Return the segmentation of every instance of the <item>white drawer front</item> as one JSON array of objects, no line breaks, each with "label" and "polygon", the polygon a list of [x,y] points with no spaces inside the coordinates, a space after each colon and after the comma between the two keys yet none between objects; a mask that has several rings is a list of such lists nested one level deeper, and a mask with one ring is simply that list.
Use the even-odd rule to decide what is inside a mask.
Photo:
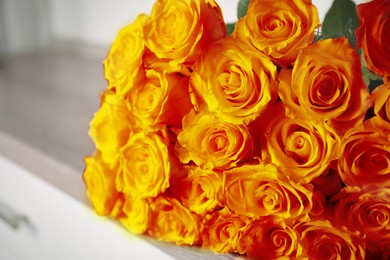
[{"label": "white drawer front", "polygon": [[139,237],[131,235],[118,225],[110,220],[99,217],[89,208],[38,178],[34,175],[0,155],[0,202],[18,213],[27,217],[27,222],[22,222],[18,229],[13,228],[0,217],[0,259],[5,260],[19,259],[23,260],[34,259],[50,260],[85,259],[113,259],[117,260],[124,259],[174,259],[168,255]]}]

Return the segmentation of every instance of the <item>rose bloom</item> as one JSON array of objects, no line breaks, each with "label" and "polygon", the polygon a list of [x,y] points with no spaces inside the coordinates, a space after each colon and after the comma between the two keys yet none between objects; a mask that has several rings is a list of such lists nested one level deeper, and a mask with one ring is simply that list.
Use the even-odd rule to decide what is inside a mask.
[{"label": "rose bloom", "polygon": [[133,128],[142,130],[145,132],[162,129],[168,125],[174,127],[180,127],[181,125],[182,117],[189,112],[192,107],[188,90],[188,77],[181,77],[175,74],[160,73],[153,70],[147,70],[145,74],[145,78],[129,91],[127,97],[129,101],[128,104],[129,110],[134,116],[135,124]]},{"label": "rose bloom", "polygon": [[312,198],[312,207],[309,213],[309,218],[312,220],[322,219],[326,218],[327,214],[326,210],[328,210],[327,206],[327,202],[325,197],[321,192],[317,191],[313,191]]},{"label": "rose bloom", "polygon": [[150,19],[144,28],[144,38],[146,46],[160,59],[166,59],[167,63],[175,65],[182,63],[186,63],[191,64],[204,49],[212,42],[226,36],[226,30],[221,9],[213,0],[184,0],[180,1],[174,0],[157,0],[153,6]]},{"label": "rose bloom", "polygon": [[324,123],[317,123],[305,120],[288,118],[284,116],[284,111],[279,109],[279,113],[275,110],[274,119],[268,126],[266,134],[265,134],[268,141],[268,149],[271,157],[271,161],[283,171],[285,175],[295,181],[303,183],[308,183],[328,170],[330,162],[337,158],[337,151],[340,140],[337,134],[329,127]]},{"label": "rose bloom", "polygon": [[297,242],[299,238],[299,234],[288,224],[281,218],[272,214],[271,216],[261,218],[254,220],[249,224],[245,228],[243,235],[242,235],[238,245],[238,253],[246,253],[249,259],[294,259],[301,254],[301,250]]},{"label": "rose bloom", "polygon": [[145,198],[145,199],[130,195],[131,194],[124,194],[124,201],[121,210],[121,214],[117,216],[118,220],[130,231],[135,234],[141,234],[145,232],[149,226],[150,222],[151,214],[150,205],[153,201],[149,198]]},{"label": "rose bloom", "polygon": [[213,211],[220,203],[221,196],[222,179],[218,173],[211,170],[206,170],[199,167],[191,167],[187,176],[183,180],[174,183],[174,187],[171,188],[171,190],[175,195],[175,197],[179,199],[183,205],[191,211],[200,215],[203,215],[207,212]]},{"label": "rose bloom", "polygon": [[311,0],[284,0],[280,1],[260,0],[255,1],[250,1],[246,16],[238,21],[236,25],[234,35],[240,40],[247,42],[255,48],[269,56],[278,64],[284,67],[291,65],[297,57],[298,51],[312,43],[314,39],[314,30],[320,26],[320,22],[317,9],[311,2]]},{"label": "rose bloom", "polygon": [[249,48],[237,42],[234,38],[228,37],[211,45],[203,55],[194,64],[190,82],[190,87],[193,92],[193,102],[196,110],[206,110],[217,113],[219,117],[228,122],[238,124],[248,124],[257,118],[271,102],[276,101],[277,95],[277,72],[276,68],[268,58],[257,51]]},{"label": "rose bloom", "polygon": [[285,178],[280,174],[275,166],[270,164],[262,164],[258,165],[244,165],[224,172],[224,181],[223,186],[226,198],[227,206],[235,213],[254,218],[272,215],[277,215],[283,218],[292,220],[297,219],[307,219],[308,213],[312,208],[312,187],[309,185],[301,185]]},{"label": "rose bloom", "polygon": [[149,197],[154,197],[165,191],[169,186],[170,171],[171,169],[170,158],[167,145],[164,139],[157,133],[146,134],[141,132],[132,135],[127,143],[120,151],[120,156],[119,160],[120,164],[120,168],[119,175],[117,179],[117,186],[122,191],[142,198]]},{"label": "rose bloom", "polygon": [[302,222],[294,226],[294,228],[300,235],[299,243],[302,248],[302,255],[297,259],[315,259],[322,260],[351,259],[361,260],[365,259],[365,245],[358,233],[350,231],[344,228],[333,227],[329,221],[321,220],[316,220],[318,221]]},{"label": "rose bloom", "polygon": [[283,70],[280,75],[279,95],[285,105],[287,116],[300,119],[319,121],[326,121],[338,132],[342,134],[348,129],[362,122],[366,111],[370,105],[369,92],[362,78],[360,58],[356,51],[351,48],[346,38],[338,38],[319,41],[300,51],[292,71],[288,70]]},{"label": "rose bloom", "polygon": [[356,186],[363,187],[369,184],[374,184],[380,187],[390,187],[390,124],[376,117],[364,122],[364,125],[352,129],[346,133],[342,140],[340,152],[339,150],[340,157],[338,161],[338,165],[340,176],[343,182],[350,186]]},{"label": "rose bloom", "polygon": [[312,183],[314,187],[314,190],[319,192],[325,196],[329,196],[334,194],[338,192],[343,186],[338,172],[336,169],[330,168],[327,172],[316,178],[311,181],[311,185]]},{"label": "rose bloom", "polygon": [[252,154],[253,146],[250,134],[248,128],[244,125],[239,125],[223,122],[213,114],[206,112],[195,113],[193,112],[184,117],[183,122],[183,130],[179,134],[177,138],[178,142],[177,150],[179,159],[183,163],[195,162],[199,167],[210,169],[224,169],[234,167],[240,162],[250,159]]},{"label": "rose bloom", "polygon": [[92,157],[85,157],[85,168],[83,174],[83,179],[85,183],[87,190],[87,194],[97,214],[103,216],[111,215],[110,214],[118,198],[119,193],[116,189],[115,181],[117,173],[117,168],[111,168],[101,160],[99,152]]},{"label": "rose bloom", "polygon": [[119,151],[122,146],[126,144],[130,133],[130,129],[133,124],[127,108],[126,102],[115,94],[114,90],[106,90],[101,97],[101,107],[95,114],[90,124],[89,134],[94,142],[97,149],[101,152],[101,156],[104,162],[108,163],[110,165],[115,165],[119,157]]},{"label": "rose bloom", "polygon": [[374,105],[374,113],[381,118],[386,121],[390,123],[390,82],[389,82],[377,87],[373,92],[371,95]]},{"label": "rose bloom", "polygon": [[142,68],[142,58],[144,50],[143,27],[149,17],[145,15],[139,15],[133,23],[120,30],[104,62],[104,72],[109,88],[115,87],[117,92],[122,95],[126,93],[129,89],[133,87],[142,73],[140,73],[140,68]]},{"label": "rose bloom", "polygon": [[364,58],[370,70],[381,76],[390,76],[390,62],[389,58],[390,48],[390,2],[387,0],[375,0],[357,5],[357,13],[360,24],[356,31],[357,43],[357,47],[362,49]]},{"label": "rose bloom", "polygon": [[173,242],[179,245],[184,244],[190,245],[197,244],[199,241],[200,236],[199,229],[199,220],[197,215],[193,214],[177,200],[173,198],[163,197],[158,197],[155,202],[151,204],[152,212],[152,217],[150,227],[147,233],[160,240],[168,242]]},{"label": "rose bloom", "polygon": [[333,197],[331,201],[336,202],[335,213],[335,221],[337,225],[344,226],[353,231],[357,230],[366,235],[365,239],[368,249],[372,251],[390,254],[390,188],[383,188],[372,186],[365,186],[364,188],[352,187],[346,187]]},{"label": "rose bloom", "polygon": [[242,236],[244,230],[248,219],[244,216],[238,215],[233,213],[226,207],[221,210],[215,211],[212,214],[205,217],[206,221],[204,225],[201,230],[201,234],[203,242],[202,246],[210,249],[217,253],[228,253],[235,252],[238,242]]}]

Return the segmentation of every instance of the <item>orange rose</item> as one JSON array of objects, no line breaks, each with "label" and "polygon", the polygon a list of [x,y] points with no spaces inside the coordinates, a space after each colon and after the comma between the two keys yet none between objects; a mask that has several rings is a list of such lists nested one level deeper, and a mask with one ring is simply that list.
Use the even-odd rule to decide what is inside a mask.
[{"label": "orange rose", "polygon": [[211,113],[203,112],[196,114],[192,112],[183,118],[183,129],[177,137],[179,145],[177,148],[179,160],[183,163],[188,163],[192,161],[203,168],[211,169],[215,168],[220,169],[230,168],[235,166],[240,162],[250,159],[252,154],[252,140],[248,128],[244,125],[239,125],[223,122]]},{"label": "orange rose", "polygon": [[212,0],[185,0],[181,1],[173,0],[157,0],[153,7],[150,18],[144,29],[144,37],[146,45],[159,59],[166,59],[167,63],[174,65],[185,63],[191,64],[197,57],[207,46],[211,42],[225,37],[226,31],[221,10],[217,4]]},{"label": "orange rose", "polygon": [[151,212],[150,205],[153,202],[149,199],[144,199],[133,196],[129,194],[124,194],[124,202],[122,206],[122,214],[118,216],[119,221],[130,231],[136,234],[141,234],[146,231],[150,224]]},{"label": "orange rose", "polygon": [[227,206],[236,213],[253,218],[272,215],[277,215],[287,219],[307,219],[308,213],[312,207],[312,190],[310,185],[304,186],[283,178],[275,166],[262,164],[263,165],[244,165],[224,172],[224,181],[223,186],[226,198]]},{"label": "orange rose", "polygon": [[270,216],[254,220],[246,226],[244,233],[239,241],[238,250],[239,253],[246,253],[249,259],[292,259],[300,255],[301,250],[297,242],[299,238],[299,234],[289,225],[285,223],[283,219],[277,216]]},{"label": "orange rose", "polygon": [[390,82],[389,82],[377,87],[373,92],[371,96],[374,104],[374,113],[381,118],[386,121],[390,123]]},{"label": "orange rose", "polygon": [[352,129],[346,133],[342,140],[338,165],[340,176],[343,182],[350,186],[355,186],[364,187],[365,185],[374,184],[380,187],[390,187],[390,124],[380,119],[375,117],[365,122],[362,126]]},{"label": "orange rose", "polygon": [[365,245],[358,233],[354,233],[344,228],[333,227],[329,221],[316,220],[318,221],[303,222],[298,224],[293,228],[301,235],[300,238],[299,243],[302,248],[302,255],[297,259],[313,259],[324,260],[348,259],[361,260],[365,259]]},{"label": "orange rose", "polygon": [[117,179],[117,186],[122,191],[142,198],[149,197],[154,197],[165,191],[169,186],[170,170],[171,168],[168,148],[164,140],[156,133],[151,133],[147,135],[142,132],[132,135],[127,143],[120,151],[120,168],[119,175]]},{"label": "orange rose", "polygon": [[173,192],[175,193],[175,197],[179,199],[186,208],[195,213],[202,215],[215,209],[220,203],[221,194],[222,180],[218,173],[211,170],[204,170],[198,167],[190,167],[188,176],[179,182],[175,182],[175,187],[172,187]]},{"label": "orange rose", "polygon": [[235,39],[229,37],[212,44],[208,50],[200,57],[194,65],[190,82],[190,86],[193,91],[193,100],[196,110],[207,110],[215,113],[225,121],[237,124],[248,124],[259,116],[270,103],[276,100],[277,85],[276,80],[277,76],[277,72],[276,68],[268,58],[255,50],[249,49],[236,41]]},{"label": "orange rose", "polygon": [[199,221],[196,215],[191,214],[189,210],[181,205],[176,199],[164,197],[158,197],[155,202],[151,205],[152,211],[152,215],[151,224],[148,233],[160,240],[168,242],[174,242],[179,245],[182,244],[192,245],[198,242],[200,237],[199,230]]},{"label": "orange rose", "polygon": [[108,87],[111,88],[115,86],[117,93],[125,94],[130,88],[134,86],[137,80],[142,73],[139,72],[142,67],[142,58],[144,51],[143,28],[144,25],[148,19],[148,16],[144,15],[139,15],[133,24],[127,26],[120,30],[117,37],[113,43],[107,57],[104,62],[105,77],[108,82]]},{"label": "orange rose", "polygon": [[275,62],[285,67],[291,65],[297,57],[298,51],[312,43],[314,39],[314,30],[320,26],[320,22],[317,9],[311,2],[311,0],[284,0],[280,1],[260,0],[255,1],[250,1],[248,8],[247,15],[236,24],[234,33],[237,38],[250,44],[260,51],[271,57]]},{"label": "orange rose", "polygon": [[366,235],[365,239],[368,249],[377,252],[390,254],[390,188],[381,188],[369,186],[365,186],[364,188],[352,187],[347,187],[340,191],[339,193],[332,197],[332,201],[337,203],[335,209],[335,221],[337,225],[344,226],[353,231],[357,230]]},{"label": "orange rose", "polygon": [[362,48],[364,58],[370,70],[381,76],[390,76],[390,62],[389,58],[390,50],[390,2],[387,0],[374,0],[369,2],[357,5],[357,12],[360,24],[356,31],[357,43],[358,47]]},{"label": "orange rose", "polygon": [[106,90],[102,96],[101,107],[95,114],[93,119],[91,120],[90,125],[89,134],[93,140],[97,149],[101,152],[101,156],[104,162],[108,163],[110,165],[114,165],[117,161],[119,157],[119,149],[127,142],[130,132],[131,125],[133,124],[127,108],[126,102],[118,97],[112,90]]},{"label": "orange rose", "polygon": [[85,183],[87,189],[87,193],[90,200],[97,214],[103,216],[109,215],[113,209],[119,195],[118,190],[117,192],[115,182],[117,171],[117,169],[111,168],[102,161],[99,154],[97,154],[93,157],[85,157],[85,163],[86,167],[83,173],[83,179]]},{"label": "orange rose", "polygon": [[242,234],[248,220],[246,217],[242,216],[233,213],[226,207],[218,211],[214,211],[212,215],[205,217],[206,223],[201,231],[203,242],[202,246],[210,249],[217,253],[228,253],[235,252],[238,242],[242,236]]},{"label": "orange rose", "polygon": [[336,170],[331,168],[329,171],[316,178],[312,180],[311,184],[313,184],[315,190],[321,193],[325,196],[329,196],[334,194],[340,190],[343,186],[339,174]]},{"label": "orange rose", "polygon": [[292,119],[285,117],[282,113],[274,115],[273,123],[268,125],[268,129],[266,133],[266,137],[268,141],[268,149],[271,157],[271,161],[283,171],[285,175],[295,181],[303,183],[308,183],[328,170],[329,165],[332,160],[337,159],[337,151],[339,143],[339,138],[337,134],[324,123],[316,123],[312,121],[308,121],[299,119]]},{"label": "orange rose", "polygon": [[287,116],[295,118],[301,118],[306,120],[323,121],[327,121],[338,132],[343,133],[348,129],[362,122],[366,111],[370,105],[368,89],[363,80],[359,55],[350,46],[346,38],[341,38],[337,39],[330,39],[319,41],[300,51],[292,71],[284,70],[280,75],[281,82],[279,88],[279,94],[286,107]]},{"label": "orange rose", "polygon": [[192,107],[188,90],[188,77],[183,78],[175,74],[160,73],[153,70],[147,70],[145,74],[145,78],[129,91],[127,96],[128,100],[129,111],[134,115],[135,124],[132,128],[141,129],[145,132],[156,130],[159,130],[166,127],[166,125],[177,127],[181,126],[182,117],[189,112]]}]

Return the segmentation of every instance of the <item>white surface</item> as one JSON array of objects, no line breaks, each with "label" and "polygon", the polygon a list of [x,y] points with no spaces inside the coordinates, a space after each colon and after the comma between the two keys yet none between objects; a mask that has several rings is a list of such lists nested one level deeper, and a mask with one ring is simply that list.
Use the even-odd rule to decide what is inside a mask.
[{"label": "white surface", "polygon": [[24,224],[17,230],[12,229],[0,218],[0,260],[27,260],[31,259],[48,260],[90,259],[99,260],[113,259],[117,260],[126,259],[174,259],[165,253],[138,237],[131,235],[118,225],[113,222],[103,218],[97,217],[93,211],[67,195],[56,189],[27,171],[0,155],[0,201],[11,207],[16,211],[27,216],[29,222]]}]

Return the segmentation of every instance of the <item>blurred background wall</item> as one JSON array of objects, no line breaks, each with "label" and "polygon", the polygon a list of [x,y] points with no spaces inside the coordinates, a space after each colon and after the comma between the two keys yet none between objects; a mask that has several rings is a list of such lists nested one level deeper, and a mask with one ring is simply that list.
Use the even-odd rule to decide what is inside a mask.
[{"label": "blurred background wall", "polygon": [[[135,18],[138,13],[149,13],[154,2],[153,0],[79,0],[0,0],[0,51],[13,52],[17,52],[47,47],[51,43],[58,40],[88,44],[103,47],[108,47],[114,38],[118,30],[126,24],[130,23]],[[235,7],[237,4],[237,0],[223,0],[218,2],[224,7],[224,15],[226,20],[231,21],[235,20]]]},{"label": "blurred background wall", "polygon": [[30,1],[22,0],[0,0],[0,41],[1,51],[16,52],[26,50],[34,49],[38,47],[45,47],[48,43],[51,29],[49,25],[49,18],[50,12],[48,8],[49,5],[47,0],[34,0]]},{"label": "blurred background wall", "polygon": [[[132,21],[138,13],[146,12],[149,13],[154,2],[154,0],[58,0],[0,0],[0,47],[2,51],[10,51],[12,52],[44,47],[54,40],[63,40],[91,44],[98,46],[107,47],[113,39],[117,31],[126,24]],[[231,22],[236,19],[236,8],[238,0],[219,0],[218,2],[223,10],[224,16],[226,21]],[[322,20],[333,0],[313,0],[313,3],[317,5]],[[363,0],[355,0],[355,2],[363,2]]]}]

